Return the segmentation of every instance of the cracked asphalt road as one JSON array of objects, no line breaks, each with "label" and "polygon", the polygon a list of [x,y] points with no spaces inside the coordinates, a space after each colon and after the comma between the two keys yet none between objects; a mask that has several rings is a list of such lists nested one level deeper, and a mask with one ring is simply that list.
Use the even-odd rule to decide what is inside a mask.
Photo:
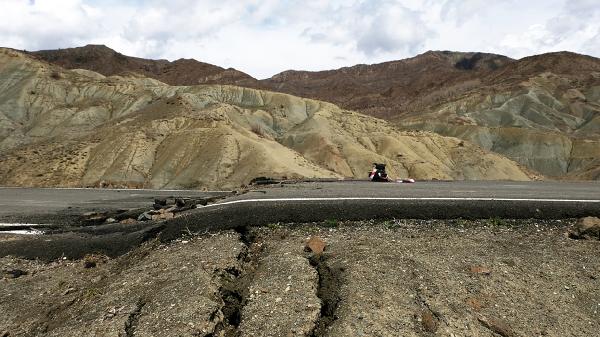
[{"label": "cracked asphalt road", "polygon": [[151,207],[154,197],[188,197],[197,198],[213,196],[229,195],[230,191],[204,191],[182,190],[142,190],[128,189],[56,188],[26,188],[0,187],[0,222],[18,222],[29,221],[47,223],[60,223],[62,218],[53,216],[59,214],[63,217],[93,211],[101,211],[145,207]]},{"label": "cracked asphalt road", "polygon": [[[49,260],[62,256],[79,258],[91,251],[117,256],[157,236],[165,243],[189,232],[198,233],[277,223],[304,223],[328,220],[409,219],[454,219],[515,218],[560,219],[600,215],[600,182],[506,182],[490,181],[418,182],[414,184],[374,183],[363,181],[346,182],[319,182],[258,186],[243,193],[213,192],[213,195],[228,195],[226,199],[186,213],[165,222],[150,222],[133,225],[113,224],[69,228],[69,233],[15,239],[0,243],[0,256],[11,255]],[[37,214],[45,222],[61,223],[67,214],[80,214],[80,205],[86,201],[97,208],[123,208],[123,200],[150,208],[154,196],[169,195],[206,196],[206,192],[182,191],[135,191],[49,189],[1,189],[0,207],[5,209],[4,222],[22,219],[35,220]],[[49,209],[45,201],[56,210],[50,213],[38,214]]]}]

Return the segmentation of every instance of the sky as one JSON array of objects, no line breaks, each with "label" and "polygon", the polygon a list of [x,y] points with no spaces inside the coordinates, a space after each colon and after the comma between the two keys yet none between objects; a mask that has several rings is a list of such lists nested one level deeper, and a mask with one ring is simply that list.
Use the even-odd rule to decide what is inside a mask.
[{"label": "sky", "polygon": [[28,50],[54,49],[82,46],[88,44],[103,44],[123,54],[146,58],[175,60],[181,58],[191,58],[228,68],[232,67],[261,79],[289,69],[317,71],[361,64],[369,64],[406,58],[431,50],[474,51],[495,53],[517,58],[548,52],[565,50],[600,57],[600,0],[329,0],[196,0],[0,0],[0,46]]}]

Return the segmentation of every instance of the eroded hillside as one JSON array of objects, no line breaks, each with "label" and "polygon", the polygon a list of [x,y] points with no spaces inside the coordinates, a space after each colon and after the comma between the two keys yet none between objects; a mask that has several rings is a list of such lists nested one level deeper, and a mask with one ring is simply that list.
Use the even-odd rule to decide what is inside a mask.
[{"label": "eroded hillside", "polygon": [[194,86],[170,86],[159,81],[138,76],[105,76],[86,70],[66,70],[4,48],[0,53],[0,147],[3,159],[0,169],[1,184],[28,186],[84,186],[111,185],[146,187],[224,188],[242,185],[259,176],[298,178],[307,177],[364,178],[372,162],[386,162],[392,177],[413,177],[417,179],[530,179],[532,175],[513,161],[486,151],[468,142],[425,132],[401,132],[384,121],[342,109],[332,104],[283,94],[231,86],[212,85]]},{"label": "eroded hillside", "polygon": [[504,155],[547,176],[563,178],[598,179],[600,159],[600,60],[579,55],[564,53],[526,59],[510,65],[485,80],[485,85],[422,111],[409,113],[395,119],[397,123],[408,129],[431,130],[443,135],[458,137],[475,143],[484,148]]},{"label": "eroded hillside", "polygon": [[444,52],[428,52],[410,59],[317,72],[295,71],[284,72],[264,81],[271,89],[307,97],[323,99],[371,115],[382,117],[405,129],[433,131],[444,136],[458,137],[510,158],[544,175],[556,178],[600,179],[600,59],[568,52],[544,54],[517,60],[491,54]]}]

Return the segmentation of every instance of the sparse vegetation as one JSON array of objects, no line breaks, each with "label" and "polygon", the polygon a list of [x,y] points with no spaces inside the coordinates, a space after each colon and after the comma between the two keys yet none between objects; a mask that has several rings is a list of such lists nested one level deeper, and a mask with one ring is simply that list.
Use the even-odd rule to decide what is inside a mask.
[{"label": "sparse vegetation", "polygon": [[340,226],[339,225],[339,220],[335,219],[326,219],[323,223],[324,227],[332,228]]},{"label": "sparse vegetation", "polygon": [[508,222],[504,219],[498,217],[494,217],[489,219],[488,218],[488,223],[490,226],[497,227],[505,227],[510,226],[510,223]]},{"label": "sparse vegetation", "polygon": [[381,223],[388,229],[394,229],[399,227],[400,225],[400,223],[398,221],[394,220],[386,220]]},{"label": "sparse vegetation", "polygon": [[282,227],[282,225],[278,222],[276,223],[270,223],[266,225],[267,228],[272,229],[278,229]]}]

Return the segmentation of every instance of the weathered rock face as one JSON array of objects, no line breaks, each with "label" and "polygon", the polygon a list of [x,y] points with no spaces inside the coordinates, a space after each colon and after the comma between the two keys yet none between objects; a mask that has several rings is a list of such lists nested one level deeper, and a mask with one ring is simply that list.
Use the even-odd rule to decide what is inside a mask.
[{"label": "weathered rock face", "polygon": [[229,188],[244,184],[259,176],[298,178],[303,177],[365,177],[371,162],[386,162],[391,176],[411,176],[418,179],[531,179],[531,175],[513,161],[486,151],[468,142],[424,132],[401,132],[383,121],[342,109],[332,104],[283,94],[231,86],[170,86],[156,80],[140,77],[104,76],[89,71],[67,70],[38,61],[20,53],[2,48],[0,56],[0,148],[3,158],[0,168],[0,183],[7,185],[44,186],[91,186],[107,184],[135,187]]}]

